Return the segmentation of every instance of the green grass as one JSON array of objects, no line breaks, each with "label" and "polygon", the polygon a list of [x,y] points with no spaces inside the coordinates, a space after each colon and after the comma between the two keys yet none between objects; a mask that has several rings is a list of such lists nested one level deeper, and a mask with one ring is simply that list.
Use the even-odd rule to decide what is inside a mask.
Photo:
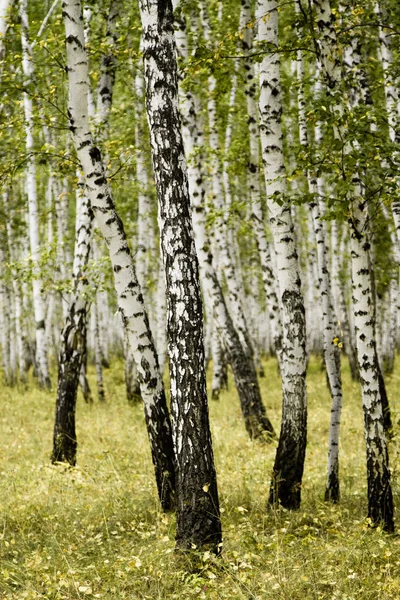
[{"label": "green grass", "polygon": [[[219,402],[210,402],[211,417],[224,532],[224,551],[219,559],[203,553],[187,557],[174,553],[174,515],[160,513],[141,406],[129,407],[125,399],[122,364],[105,372],[108,404],[88,406],[79,397],[77,414],[78,468],[50,465],[54,404],[54,394],[39,392],[33,383],[30,390],[2,388],[0,427],[0,598],[72,600],[80,598],[185,599],[189,598],[284,600],[324,599],[335,600],[380,600],[400,597],[400,538],[369,528],[366,522],[366,475],[361,403],[358,385],[351,382],[346,368],[344,374],[344,404],[340,450],[342,501],[337,507],[323,503],[330,405],[323,372],[315,359],[309,367],[309,433],[301,511],[294,512],[266,510],[270,475],[275,453],[275,444],[264,446],[247,439],[235,391],[225,392]],[[260,382],[270,418],[279,432],[280,390],[275,360],[265,362],[266,377]],[[390,448],[395,502],[399,500],[398,454],[400,445],[395,435]],[[400,408],[396,394],[400,377],[396,373],[387,382],[396,424]]]}]

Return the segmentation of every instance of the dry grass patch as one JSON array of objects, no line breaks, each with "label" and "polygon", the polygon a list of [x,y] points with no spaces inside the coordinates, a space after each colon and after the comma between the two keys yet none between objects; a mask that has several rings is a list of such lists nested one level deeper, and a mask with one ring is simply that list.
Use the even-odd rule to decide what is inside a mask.
[{"label": "dry grass patch", "polygon": [[[0,503],[0,598],[70,600],[87,598],[118,599],[188,599],[192,598],[282,600],[383,600],[400,598],[400,539],[369,528],[366,520],[366,480],[362,414],[359,387],[350,381],[347,368],[344,373],[344,402],[341,453],[342,502],[337,507],[323,503],[330,405],[325,378],[318,361],[312,360],[309,369],[309,433],[301,512],[266,510],[270,473],[274,459],[275,444],[264,446],[248,440],[241,417],[237,396],[233,389],[223,394],[221,400],[210,404],[224,533],[224,552],[219,559],[202,552],[187,557],[174,553],[174,515],[160,513],[141,406],[129,407],[125,399],[122,365],[116,364],[106,374],[107,405],[86,406],[79,397],[77,420],[78,445],[78,468],[50,465],[54,404],[54,394],[38,391],[34,386],[28,391],[2,388]],[[266,377],[261,380],[262,390],[271,420],[279,433],[280,389],[275,360],[265,362]],[[398,438],[390,442],[395,500],[398,504]],[[396,393],[400,376],[395,374],[387,382],[396,424],[398,408]]]}]

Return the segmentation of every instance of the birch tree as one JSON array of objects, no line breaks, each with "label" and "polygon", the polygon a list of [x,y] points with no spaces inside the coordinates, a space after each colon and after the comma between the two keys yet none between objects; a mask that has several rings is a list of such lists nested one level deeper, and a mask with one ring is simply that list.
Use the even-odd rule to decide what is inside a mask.
[{"label": "birch tree", "polygon": [[[323,322],[323,352],[332,402],[328,454],[328,474],[325,495],[325,499],[337,502],[340,496],[339,485],[339,433],[342,403],[342,390],[340,366],[340,358],[338,345],[339,333],[333,317],[333,301],[331,289],[331,279],[329,269],[327,234],[325,224],[321,217],[324,217],[325,207],[324,202],[320,195],[315,171],[306,170],[307,192],[313,196],[310,205],[311,218],[316,240],[319,289],[321,299]],[[304,86],[304,68],[303,51],[298,49],[296,59],[298,91],[297,97],[299,120],[299,135],[300,143],[307,151],[309,144],[309,137],[306,116],[306,106]],[[296,13],[300,12],[298,3],[296,3]]]},{"label": "birch tree", "polygon": [[[76,237],[73,270],[73,288],[65,321],[61,334],[59,358],[58,381],[52,457],[53,462],[67,462],[75,466],[77,443],[75,429],[75,411],[78,384],[81,376],[86,397],[90,397],[87,391],[87,381],[82,371],[86,354],[87,340],[87,315],[89,302],[86,271],[91,248],[93,215],[88,198],[85,195],[84,184],[77,172],[79,182],[76,198]],[[96,118],[96,123],[99,129],[98,136],[103,137],[108,124],[111,106],[116,67],[115,59],[110,50],[103,55],[101,62]],[[112,0],[108,16],[106,37],[111,38],[115,46],[115,22],[118,15],[119,0]],[[98,394],[100,401],[104,401],[105,395],[101,369],[101,352],[99,346],[99,336],[95,335],[96,347],[95,346],[98,386]],[[99,329],[98,306],[96,301],[93,308],[95,312],[96,334]]]},{"label": "birch tree", "polygon": [[[278,447],[274,465],[270,496],[270,503],[280,503],[286,508],[295,509],[300,506],[301,494],[301,484],[304,466],[307,430],[306,369],[306,345],[305,315],[299,271],[295,236],[290,207],[286,195],[287,190],[282,141],[282,102],[281,95],[279,53],[269,53],[263,59],[260,66],[260,96],[259,100],[261,143],[270,227],[276,256],[276,273],[279,289],[278,299],[281,313],[282,329],[282,421]],[[278,47],[278,19],[277,2],[273,0],[259,0],[257,8],[258,30],[258,43],[269,43],[273,47]]]},{"label": "birch tree", "polygon": [[163,508],[171,508],[175,484],[174,459],[169,416],[155,348],[141,291],[136,276],[133,259],[128,246],[122,222],[115,209],[111,191],[106,179],[105,170],[100,151],[94,143],[88,116],[88,58],[85,48],[82,13],[80,0],[63,0],[63,15],[66,38],[69,95],[68,104],[70,128],[74,146],[84,174],[86,193],[96,220],[108,247],[113,268],[119,308],[130,345],[138,367],[146,421],[159,495]]},{"label": "birch tree", "polygon": [[[268,418],[262,400],[253,359],[247,348],[243,347],[243,343],[227,308],[212,254],[212,244],[206,228],[205,192],[200,150],[203,144],[203,133],[198,118],[200,102],[195,93],[191,91],[185,93],[181,89],[180,99],[183,118],[182,127],[186,151],[189,158],[188,169],[189,189],[193,204],[193,220],[196,248],[199,260],[201,279],[208,305],[208,314],[213,320],[216,332],[222,342],[228,361],[231,366],[240,401],[246,428],[251,438],[268,438],[274,436],[273,426]],[[185,16],[181,15],[178,20],[176,34],[179,53],[185,62],[188,58],[188,47]]]},{"label": "birch tree", "polygon": [[174,446],[176,459],[177,519],[176,544],[181,548],[210,546],[218,553],[221,542],[221,527],[217,486],[208,416],[203,336],[203,318],[198,269],[191,218],[187,176],[178,106],[176,51],[174,35],[172,5],[170,0],[160,4],[155,0],[140,0],[140,8],[143,30],[144,75],[146,88],[146,107],[149,124],[153,164],[159,208],[159,224],[166,279],[167,309],[167,335],[171,388],[171,406]]},{"label": "birch tree", "polygon": [[[40,256],[38,203],[37,192],[36,169],[34,154],[34,135],[33,104],[31,94],[26,89],[23,93],[27,160],[26,173],[26,192],[28,197],[29,229],[30,247],[33,266],[33,299],[36,333],[36,358],[38,379],[41,387],[49,389],[51,385],[48,361],[45,330],[45,302],[42,289],[43,287],[39,265]],[[22,65],[27,87],[33,82],[34,68],[28,36],[29,26],[27,12],[27,0],[21,0],[19,5],[21,22],[22,54]]]},{"label": "birch tree", "polygon": [[[351,175],[351,195],[349,199],[352,277],[352,296],[354,308],[354,325],[362,394],[367,461],[368,499],[368,515],[374,525],[382,523],[386,531],[394,531],[393,513],[393,502],[390,478],[389,462],[384,420],[382,375],[379,367],[376,346],[372,271],[369,252],[371,245],[369,237],[368,209],[359,172],[359,164]],[[331,101],[331,111],[337,115],[344,115],[344,108],[339,101],[340,83],[339,54],[335,28],[329,0],[314,0],[319,33],[320,62],[324,70],[326,85]],[[344,152],[350,152],[350,143],[346,138],[343,126],[341,123],[335,132],[336,137],[340,136]],[[362,92],[357,79],[356,84],[351,91],[351,101],[354,107],[361,101]],[[357,148],[358,140],[354,139],[353,147]]]}]

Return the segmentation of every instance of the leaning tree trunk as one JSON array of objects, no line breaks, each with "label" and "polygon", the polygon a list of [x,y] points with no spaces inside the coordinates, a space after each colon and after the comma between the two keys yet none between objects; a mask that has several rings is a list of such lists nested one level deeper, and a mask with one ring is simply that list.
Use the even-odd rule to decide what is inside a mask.
[{"label": "leaning tree trunk", "polygon": [[[214,244],[218,251],[219,270],[225,279],[228,294],[231,313],[234,325],[239,335],[243,350],[248,353],[253,361],[253,349],[243,308],[236,270],[232,256],[233,249],[230,247],[228,235],[227,209],[222,181],[222,172],[220,161],[219,133],[217,123],[217,107],[215,98],[216,80],[212,73],[208,79],[208,97],[207,101],[209,128],[209,144],[212,155],[211,168],[211,183],[212,199],[215,210],[215,223],[210,234]],[[202,0],[200,6],[204,35],[207,42],[213,45],[213,38],[206,3]]]},{"label": "leaning tree trunk", "polygon": [[[260,71],[260,119],[261,141],[270,225],[275,249],[282,325],[282,420],[279,444],[274,465],[270,496],[270,503],[280,502],[285,508],[294,509],[300,507],[301,495],[301,485],[305,458],[307,425],[306,376],[306,338],[304,305],[301,289],[295,234],[289,205],[285,197],[286,190],[285,169],[283,157],[281,116],[282,110],[279,53],[267,55],[262,61]],[[261,43],[269,42],[273,47],[278,47],[278,16],[276,0],[259,0],[258,6],[259,26],[258,36]],[[282,201],[276,202],[277,196]]]},{"label": "leaning tree trunk", "polygon": [[115,209],[110,188],[106,180],[104,164],[99,149],[95,146],[89,124],[88,111],[88,56],[84,46],[84,36],[81,4],[79,0],[63,0],[63,13],[66,35],[69,94],[69,119],[73,142],[84,173],[87,196],[98,225],[108,246],[113,267],[118,303],[129,343],[138,366],[146,421],[159,495],[163,508],[171,508],[175,486],[174,459],[170,423],[163,384],[159,369],[157,356],[133,262],[122,223]]},{"label": "leaning tree trunk", "polygon": [[[210,241],[206,229],[206,219],[204,201],[205,194],[203,177],[199,153],[194,151],[202,147],[202,133],[197,120],[198,108],[194,92],[181,93],[181,101],[183,116],[183,132],[185,140],[186,151],[189,156],[188,172],[190,193],[193,200],[193,223],[196,247],[199,259],[201,279],[208,303],[208,308],[212,315],[216,330],[223,343],[227,358],[232,370],[239,397],[246,428],[251,438],[269,438],[274,435],[273,427],[267,416],[262,400],[253,358],[241,339],[228,311],[218,278],[213,263]],[[186,24],[183,17],[178,24],[177,36],[179,52],[187,60],[187,49]]]},{"label": "leaning tree trunk", "polygon": [[[88,299],[87,287],[88,283],[85,272],[88,263],[92,238],[92,223],[93,215],[88,198],[85,195],[83,182],[79,184],[76,196],[76,235],[73,272],[73,288],[60,341],[58,381],[52,458],[52,462],[67,462],[75,466],[77,443],[75,429],[75,413],[78,383],[81,379],[84,384],[84,390],[87,398],[87,379],[82,373],[83,361],[86,355]],[[111,106],[116,64],[109,55],[104,55],[101,64],[101,75],[99,83],[97,122],[99,129],[98,134],[100,138],[107,125]],[[113,0],[107,22],[107,34],[114,30],[116,14],[119,0]],[[101,371],[98,386],[99,399],[104,401],[104,388]],[[93,308],[96,312],[96,331],[98,334],[98,308],[96,303]],[[100,350],[97,334],[96,339],[96,359]]]},{"label": "leaning tree trunk", "polygon": [[203,337],[203,317],[197,261],[191,218],[189,192],[178,108],[177,74],[172,9],[170,0],[160,3],[156,0],[141,0],[140,7],[143,29],[144,72],[146,87],[146,108],[149,122],[152,154],[159,208],[159,222],[166,277],[167,307],[167,332],[171,387],[171,410],[173,418],[173,433],[177,470],[177,526],[176,539],[177,547],[186,549],[209,546],[215,551],[220,551],[221,531],[217,485],[208,415]]}]

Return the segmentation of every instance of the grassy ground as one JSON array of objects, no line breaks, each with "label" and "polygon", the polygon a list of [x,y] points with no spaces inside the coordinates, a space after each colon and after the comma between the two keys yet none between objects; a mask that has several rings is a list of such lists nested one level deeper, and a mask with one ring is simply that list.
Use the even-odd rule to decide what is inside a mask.
[{"label": "grassy ground", "polygon": [[[276,445],[265,446],[248,441],[233,388],[210,406],[224,533],[224,554],[216,559],[203,552],[189,558],[174,554],[174,515],[159,512],[141,406],[129,407],[124,398],[123,370],[120,366],[106,372],[107,405],[88,406],[79,398],[77,420],[79,466],[74,469],[49,465],[55,394],[1,388],[0,447],[0,598],[71,600],[81,598],[128,599],[273,599],[380,600],[400,597],[400,539],[369,528],[366,522],[366,477],[361,405],[358,386],[350,381],[347,370],[344,374],[344,405],[341,441],[341,468],[342,502],[338,507],[323,503],[330,404],[323,373],[315,359],[309,368],[309,439],[300,512],[266,511],[269,479]],[[266,361],[266,377],[260,381],[270,417],[279,432],[280,389],[274,360]],[[397,470],[400,446],[396,435],[390,449],[395,501],[399,504],[399,478]],[[400,407],[397,393],[400,375],[394,375],[387,381],[395,419]]]}]

